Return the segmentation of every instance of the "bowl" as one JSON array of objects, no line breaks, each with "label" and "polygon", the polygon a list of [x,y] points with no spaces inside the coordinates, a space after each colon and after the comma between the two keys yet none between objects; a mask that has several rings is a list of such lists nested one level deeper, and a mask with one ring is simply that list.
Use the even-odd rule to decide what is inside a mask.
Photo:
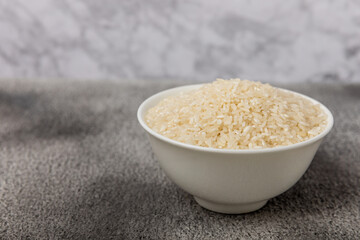
[{"label": "bowl", "polygon": [[140,106],[137,113],[138,121],[148,134],[150,143],[163,171],[172,181],[185,191],[193,195],[197,203],[207,209],[217,212],[231,214],[245,213],[257,210],[264,206],[268,200],[284,192],[290,188],[298,181],[308,168],[323,139],[329,132],[333,125],[333,117],[331,113],[324,105],[313,99],[304,95],[292,92],[319,104],[328,117],[328,122],[325,130],[318,135],[305,141],[287,146],[282,146],[273,148],[236,150],[209,148],[182,143],[168,138],[159,134],[147,126],[145,119],[146,112],[164,98],[202,87],[199,85],[188,85],[163,91],[152,96],[145,100]]}]

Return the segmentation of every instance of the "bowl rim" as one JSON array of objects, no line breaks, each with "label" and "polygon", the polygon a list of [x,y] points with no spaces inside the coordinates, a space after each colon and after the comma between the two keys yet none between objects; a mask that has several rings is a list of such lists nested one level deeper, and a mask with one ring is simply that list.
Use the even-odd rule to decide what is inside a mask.
[{"label": "bowl rim", "polygon": [[221,149],[209,147],[204,147],[180,142],[169,138],[158,133],[153,130],[148,126],[143,118],[145,115],[144,110],[148,105],[152,103],[154,99],[173,91],[179,91],[183,88],[191,89],[191,88],[195,89],[200,87],[205,84],[194,84],[184,85],[172,88],[167,89],[159,92],[149,97],[141,103],[138,109],[137,113],[137,117],[140,124],[149,134],[161,140],[176,146],[192,150],[198,151],[219,153],[238,154],[242,153],[245,154],[252,154],[274,152],[284,151],[302,147],[306,146],[320,140],[328,134],[332,128],[334,124],[334,118],[330,110],[324,105],[320,102],[310,97],[300,93],[293,91],[276,87],[279,89],[296,94],[309,100],[320,105],[328,117],[328,123],[325,129],[319,134],[305,141],[285,146],[280,146],[271,148],[251,149]]}]

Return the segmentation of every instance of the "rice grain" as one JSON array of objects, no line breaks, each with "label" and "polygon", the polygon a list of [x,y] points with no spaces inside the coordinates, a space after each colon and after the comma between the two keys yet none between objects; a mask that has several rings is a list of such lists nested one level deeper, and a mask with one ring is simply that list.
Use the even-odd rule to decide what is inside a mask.
[{"label": "rice grain", "polygon": [[320,106],[303,97],[294,94],[259,82],[254,82],[246,80],[234,79],[227,80],[217,79],[214,83],[206,84],[196,90],[165,98],[146,113],[146,122],[150,128],[162,135],[177,141],[198,146],[225,149],[248,149],[269,148],[290,145],[310,139],[323,131],[327,123],[327,117]]}]

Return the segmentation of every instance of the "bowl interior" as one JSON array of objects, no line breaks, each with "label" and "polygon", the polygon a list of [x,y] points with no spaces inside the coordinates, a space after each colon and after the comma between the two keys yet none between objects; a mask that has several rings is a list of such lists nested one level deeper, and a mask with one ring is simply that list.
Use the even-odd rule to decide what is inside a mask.
[{"label": "bowl interior", "polygon": [[156,94],[152,96],[147,99],[139,106],[137,114],[138,120],[142,127],[150,134],[162,140],[180,147],[187,148],[200,151],[215,152],[232,153],[249,153],[270,152],[277,151],[286,150],[303,146],[314,142],[322,138],[329,133],[333,126],[334,122],[333,116],[329,109],[321,103],[314,99],[302,94],[292,91],[280,88],[282,90],[290,92],[305,98],[315,103],[320,105],[321,109],[325,112],[328,118],[328,123],[326,127],[323,132],[316,136],[312,138],[302,142],[286,146],[281,146],[272,148],[254,149],[241,149],[237,150],[233,149],[221,149],[204,147],[192,145],[176,141],[159,134],[150,128],[146,123],[145,119],[145,115],[148,110],[153,107],[163,99],[167,97],[177,95],[183,92],[199,89],[203,84],[197,84],[195,85],[188,85],[165,90]]}]

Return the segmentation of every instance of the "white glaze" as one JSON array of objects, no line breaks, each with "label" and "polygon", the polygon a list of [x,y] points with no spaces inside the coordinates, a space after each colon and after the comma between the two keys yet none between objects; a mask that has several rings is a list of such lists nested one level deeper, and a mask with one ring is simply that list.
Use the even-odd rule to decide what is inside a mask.
[{"label": "white glaze", "polygon": [[[245,213],[259,209],[270,199],[286,191],[298,181],[308,168],[323,138],[331,129],[333,125],[333,117],[331,113],[325,106],[321,105],[328,116],[328,127],[319,135],[306,141],[288,146],[253,150],[228,150],[200,147],[178,142],[157,134],[146,125],[144,118],[146,111],[167,96],[199,87],[201,85],[190,85],[171,89],[161,92],[145,100],[138,109],[138,119],[143,128],[147,131],[152,148],[163,170],[170,179],[184,190],[192,194],[200,205],[211,210],[224,213]],[[307,98],[318,103],[315,99]]]}]

